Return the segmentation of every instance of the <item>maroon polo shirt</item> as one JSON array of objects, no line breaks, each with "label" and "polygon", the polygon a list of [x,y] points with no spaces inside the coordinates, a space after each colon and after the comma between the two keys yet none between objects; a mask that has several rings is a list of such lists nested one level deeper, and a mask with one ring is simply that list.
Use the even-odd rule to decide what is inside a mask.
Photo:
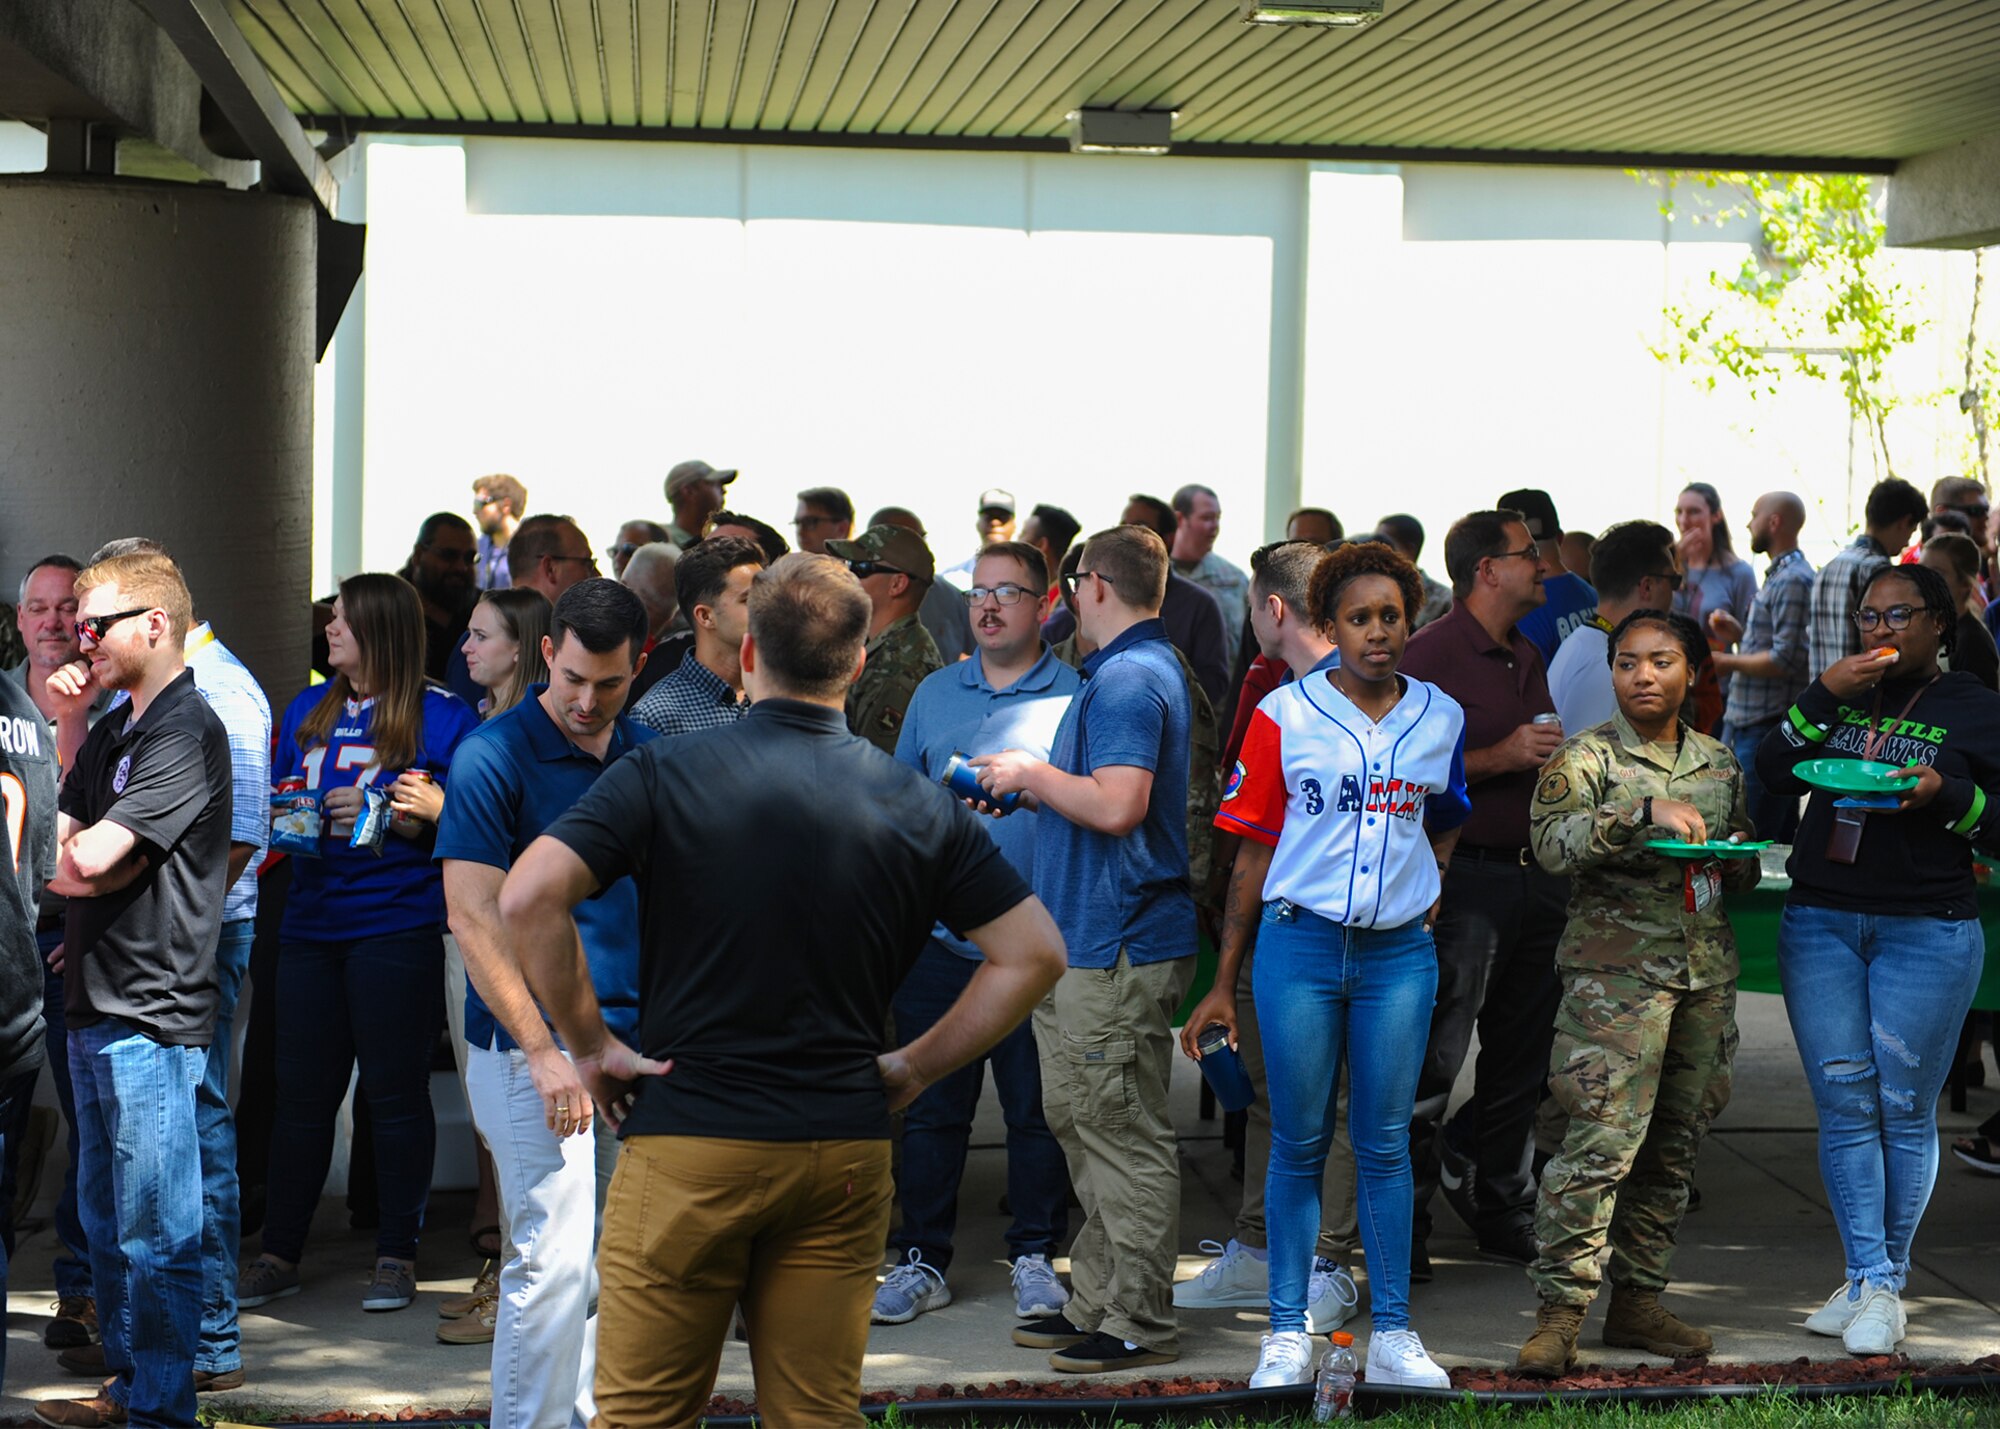
[{"label": "maroon polo shirt", "polygon": [[[1426,680],[1452,696],[1464,709],[1466,750],[1473,751],[1496,745],[1538,714],[1555,712],[1539,651],[1516,629],[1509,629],[1507,645],[1497,644],[1463,603],[1454,603],[1449,612],[1412,635],[1400,667],[1403,673]],[[1470,786],[1472,811],[1460,834],[1462,845],[1492,848],[1523,848],[1529,843],[1529,805],[1540,774],[1530,769],[1487,778]]]}]

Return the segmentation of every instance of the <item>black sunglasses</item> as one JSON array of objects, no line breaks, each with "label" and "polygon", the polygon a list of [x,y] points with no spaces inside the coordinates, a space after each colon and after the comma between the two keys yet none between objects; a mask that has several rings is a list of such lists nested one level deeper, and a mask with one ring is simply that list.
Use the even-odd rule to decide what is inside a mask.
[{"label": "black sunglasses", "polygon": [[1685,580],[1684,574],[1677,571],[1651,572],[1648,578],[1667,582],[1671,590],[1678,591],[1683,587]]},{"label": "black sunglasses", "polygon": [[1115,586],[1113,578],[1103,573],[1092,570],[1079,569],[1069,573],[1061,578],[1065,589],[1074,597],[1081,579],[1086,576],[1093,576],[1107,584]]},{"label": "black sunglasses", "polygon": [[865,578],[880,574],[908,574],[901,569],[875,561],[862,560],[847,562],[849,570],[858,578]]},{"label": "black sunglasses", "polygon": [[80,619],[74,623],[74,631],[79,642],[87,639],[93,644],[101,643],[112,626],[127,619],[146,614],[157,607],[150,606]]}]

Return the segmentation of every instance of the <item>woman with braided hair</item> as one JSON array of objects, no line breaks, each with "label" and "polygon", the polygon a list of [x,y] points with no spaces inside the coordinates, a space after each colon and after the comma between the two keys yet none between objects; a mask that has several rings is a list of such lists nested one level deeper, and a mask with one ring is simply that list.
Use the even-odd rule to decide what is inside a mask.
[{"label": "woman with braided hair", "polygon": [[[1844,1284],[1805,1323],[1815,1333],[1840,1337],[1852,1355],[1888,1354],[1904,1336],[1903,1290],[1915,1233],[1935,1181],[1939,1155],[1935,1105],[1982,971],[1984,950],[1972,865],[1974,844],[1986,842],[2000,820],[2000,697],[1969,672],[1940,670],[1953,648],[1960,610],[1943,575],[1924,564],[1883,568],[1867,584],[1852,618],[1870,648],[1833,663],[1803,694],[1758,751],[1758,772],[1772,794],[1811,794],[1788,867],[1792,880],[1779,935],[1780,974],[1789,1017],[1818,1113],[1820,1166],[1845,1253]],[[1845,797],[1808,784],[1794,768],[1807,761],[1844,758],[1884,761],[1913,785],[1887,797]]]}]

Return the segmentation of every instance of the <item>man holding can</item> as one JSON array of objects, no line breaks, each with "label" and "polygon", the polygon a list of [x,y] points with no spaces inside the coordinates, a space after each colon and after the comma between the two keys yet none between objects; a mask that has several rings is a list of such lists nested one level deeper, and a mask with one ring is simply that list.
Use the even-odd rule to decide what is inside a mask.
[{"label": "man holding can", "polygon": [[1499,510],[1471,513],[1452,524],[1444,554],[1455,598],[1452,610],[1411,637],[1400,669],[1451,694],[1465,711],[1465,770],[1473,807],[1446,869],[1436,931],[1439,981],[1412,1124],[1416,1208],[1411,1279],[1429,1280],[1429,1203],[1439,1184],[1444,1111],[1476,1025],[1480,1042],[1470,1119],[1476,1192],[1474,1228],[1482,1254],[1525,1266],[1536,1258],[1532,1125],[1546,1079],[1560,989],[1553,957],[1566,923],[1568,879],[1542,870],[1529,848],[1529,809],[1539,768],[1564,740],[1539,654],[1517,623],[1543,604],[1544,559],[1520,512]]},{"label": "man holding can", "polygon": [[[952,1259],[957,1196],[984,1072],[989,1063],[1006,1125],[1008,1198],[1013,1221],[1006,1238],[1020,1317],[1058,1315],[1069,1299],[1049,1264],[1067,1233],[1067,1174],[1061,1150],[1042,1115],[1042,1084],[1034,1034],[1024,1022],[986,1055],[926,1089],[905,1112],[899,1190],[903,1216],[889,1243],[894,1263],[874,1299],[875,1323],[902,1323],[952,1302],[946,1276]],[[1052,654],[1040,636],[1039,601],[1049,582],[1042,553],[1032,545],[1007,541],[989,545],[969,564],[969,587],[959,599],[969,608],[976,649],[969,659],[936,671],[919,685],[907,709],[895,757],[935,781],[943,778],[955,755],[978,756],[1018,747],[1046,759],[1058,725],[1081,685],[1080,676]],[[979,949],[939,923],[894,999],[895,1026],[902,1038],[921,1036],[962,995],[978,967]],[[1025,877],[1033,871],[1036,830],[1044,816],[1019,807],[984,826],[1010,864]]]}]

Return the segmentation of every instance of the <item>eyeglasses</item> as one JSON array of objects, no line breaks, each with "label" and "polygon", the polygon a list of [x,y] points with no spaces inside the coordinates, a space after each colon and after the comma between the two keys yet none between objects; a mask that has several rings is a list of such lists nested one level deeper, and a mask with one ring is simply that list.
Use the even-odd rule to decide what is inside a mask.
[{"label": "eyeglasses", "polygon": [[991,588],[975,586],[967,590],[964,594],[967,604],[975,606],[981,604],[990,597],[1003,607],[1016,606],[1023,598],[1035,593],[1016,583],[1003,583]]},{"label": "eyeglasses", "polygon": [[127,619],[146,614],[157,607],[149,606],[80,619],[74,623],[74,631],[79,643],[87,639],[92,645],[101,643],[112,626]]},{"label": "eyeglasses", "polygon": [[495,496],[489,496],[475,500],[474,509],[475,516],[482,513],[484,509],[499,502],[502,498]]},{"label": "eyeglasses", "polygon": [[1969,521],[1974,522],[1984,521],[1989,516],[1990,508],[1989,503],[1980,503],[1963,505],[1953,508],[1967,517]]},{"label": "eyeglasses", "polygon": [[1109,576],[1097,571],[1078,569],[1061,578],[1064,586],[1073,597],[1076,593],[1081,579],[1086,576],[1093,576],[1106,584],[1115,586],[1115,581]]},{"label": "eyeglasses", "polygon": [[606,549],[604,553],[606,557],[615,561],[621,558],[629,558],[640,548],[638,544],[632,543],[623,543]]},{"label": "eyeglasses", "polygon": [[899,568],[873,561],[849,561],[847,564],[850,571],[858,578],[865,579],[878,574],[908,574]]},{"label": "eyeglasses", "polygon": [[823,524],[836,524],[836,518],[820,515],[807,515],[795,517],[792,523],[795,529],[801,530],[814,527]]},{"label": "eyeglasses", "polygon": [[1486,558],[1495,561],[1518,558],[1537,558],[1539,553],[1537,545],[1533,544],[1520,550],[1506,551],[1496,553]]},{"label": "eyeglasses", "polygon": [[553,562],[580,562],[587,565],[593,570],[598,570],[596,559],[593,555],[587,554],[580,556],[551,554],[546,558]]},{"label": "eyeglasses", "polygon": [[1671,591],[1678,591],[1683,587],[1685,580],[1684,574],[1678,571],[1651,572],[1647,578],[1667,582]]},{"label": "eyeglasses", "polygon": [[1903,604],[1880,610],[1870,607],[1862,607],[1854,612],[1852,618],[1856,626],[1863,632],[1872,632],[1879,626],[1885,626],[1892,631],[1899,631],[1907,628],[1917,613],[1930,610],[1929,606]]}]

